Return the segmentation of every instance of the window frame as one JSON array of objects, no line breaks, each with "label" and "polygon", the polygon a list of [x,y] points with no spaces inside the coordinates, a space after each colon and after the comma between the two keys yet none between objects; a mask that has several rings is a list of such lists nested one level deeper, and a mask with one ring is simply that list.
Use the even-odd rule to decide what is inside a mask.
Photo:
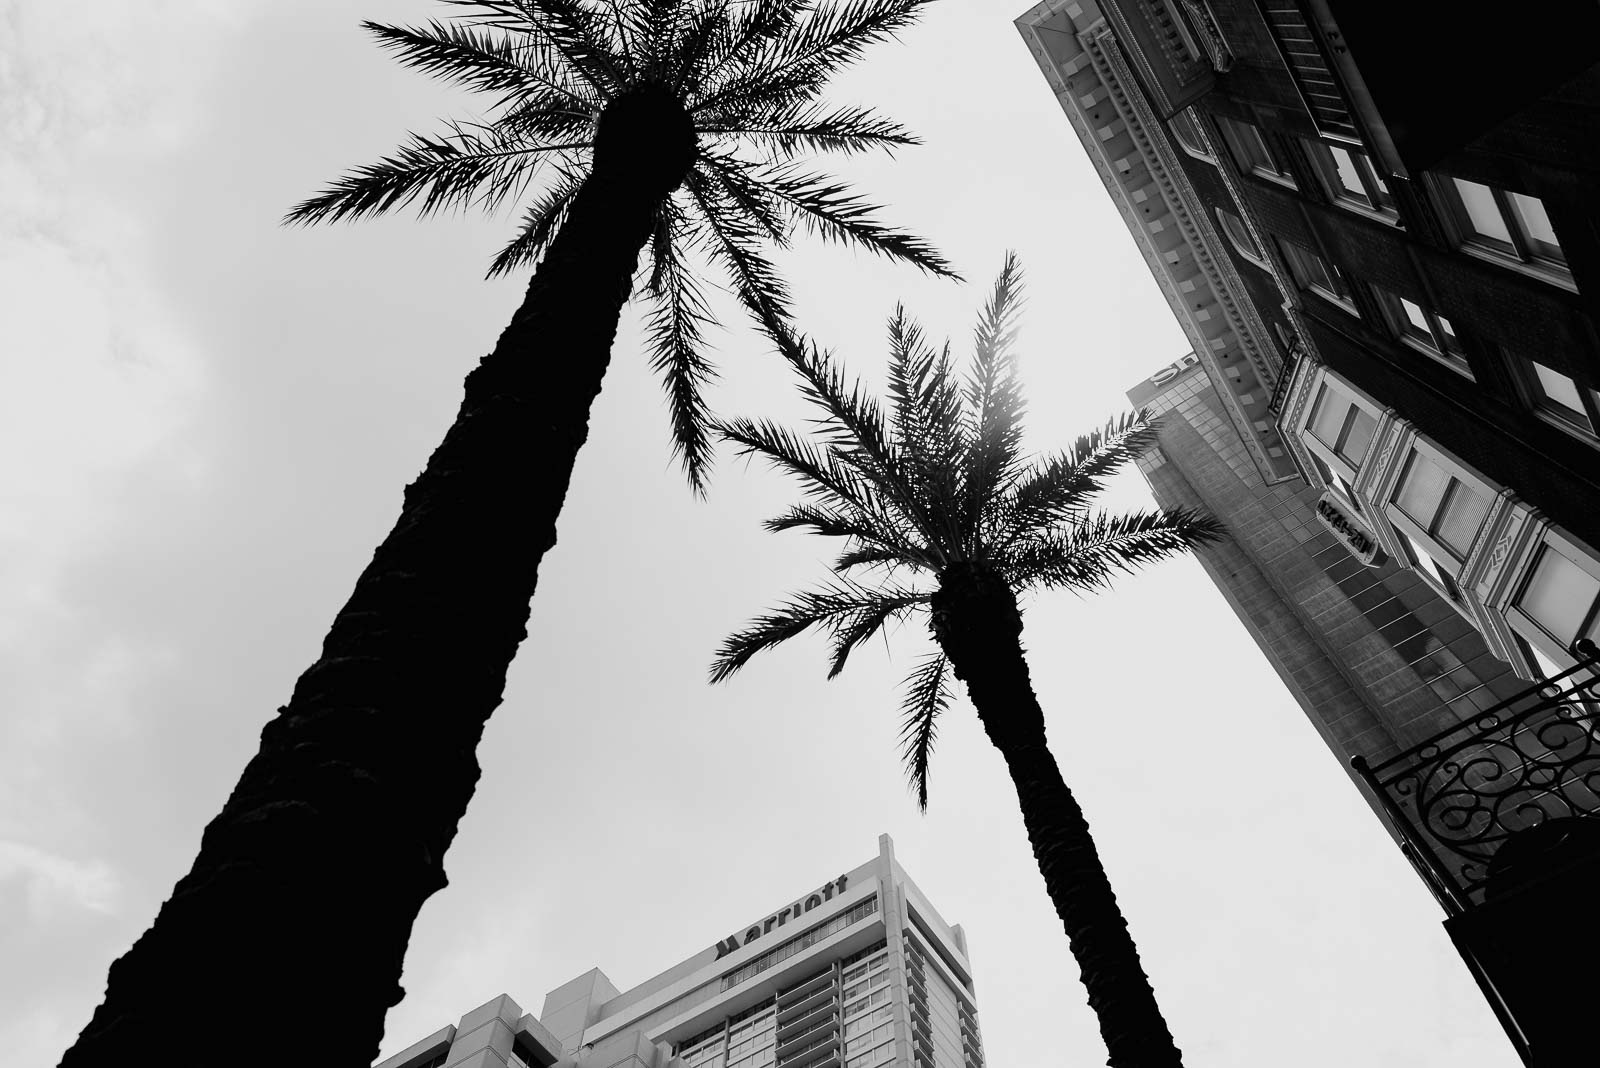
[{"label": "window frame", "polygon": [[[1384,313],[1391,334],[1398,340],[1434,359],[1470,380],[1475,380],[1466,348],[1452,322],[1430,306],[1373,283],[1368,284]],[[1405,304],[1414,307],[1425,322],[1419,326],[1408,313]]]},{"label": "window frame", "polygon": [[[1510,350],[1505,350],[1505,359],[1522,399],[1536,417],[1567,432],[1591,445],[1600,445],[1600,389],[1579,379],[1567,370]],[[1575,410],[1549,396],[1538,376],[1535,366],[1540,366],[1570,381],[1577,392],[1582,409]]]},{"label": "window frame", "polygon": [[[1336,481],[1324,483],[1326,488],[1348,495],[1365,523],[1369,510],[1356,494],[1354,488],[1358,484],[1361,468],[1372,455],[1382,426],[1382,410],[1330,378],[1325,377],[1317,386],[1317,392],[1295,429],[1295,435],[1312,456],[1335,477]],[[1360,461],[1354,464],[1313,433],[1310,427],[1326,396],[1348,405],[1340,430],[1340,441],[1348,435],[1351,424],[1351,411],[1358,409],[1374,421],[1374,432]]]},{"label": "window frame", "polygon": [[1298,190],[1298,185],[1292,172],[1267,141],[1259,127],[1247,121],[1219,115],[1213,115],[1223,144],[1236,168],[1243,174],[1257,176]]},{"label": "window frame", "polygon": [[[1336,265],[1329,263],[1316,251],[1279,236],[1276,240],[1296,287],[1314,293],[1360,319],[1360,314],[1354,301],[1349,281],[1345,278]],[[1331,280],[1338,288],[1331,288],[1312,276],[1307,261],[1320,269],[1322,276]]]},{"label": "window frame", "polygon": [[[1380,509],[1403,553],[1418,573],[1464,614],[1468,612],[1466,598],[1460,583],[1460,575],[1500,492],[1475,472],[1419,439],[1412,439],[1407,446],[1408,453],[1400,462],[1398,475],[1386,489]],[[1447,475],[1446,489],[1425,526],[1404,512],[1398,501],[1417,456],[1423,456]],[[1435,537],[1441,518],[1445,515],[1458,486],[1466,487],[1487,503],[1465,548],[1458,557],[1456,550]],[[1425,560],[1416,559],[1418,549],[1422,550]]]},{"label": "window frame", "polygon": [[[1334,203],[1391,224],[1398,222],[1398,213],[1394,196],[1367,153],[1342,144],[1337,145],[1318,140],[1303,139],[1323,190]],[[1352,190],[1344,182],[1335,152],[1344,153],[1349,159],[1360,189]]]},{"label": "window frame", "polygon": [[[1173,140],[1186,154],[1213,165],[1217,165],[1217,159],[1206,147],[1207,143],[1200,119],[1192,105],[1176,111],[1167,121],[1167,128],[1170,132]],[[1191,144],[1182,131],[1184,122],[1193,128],[1195,144]]]},{"label": "window frame", "polygon": [[[1223,234],[1238,254],[1248,262],[1270,272],[1271,269],[1263,251],[1257,246],[1241,213],[1230,210],[1221,206],[1214,206],[1213,213]],[[1227,222],[1230,218],[1238,224],[1238,232]],[[1241,236],[1250,243],[1248,247],[1241,243]]]},{"label": "window frame", "polygon": [[[1509,267],[1572,291],[1577,291],[1563,246],[1541,198],[1533,194],[1508,190],[1485,181],[1448,174],[1430,175],[1435,195],[1445,208],[1444,215],[1453,233],[1454,242],[1459,250],[1499,265]],[[1458,183],[1467,183],[1487,190],[1510,239],[1506,241],[1480,232],[1473,222]],[[1563,253],[1559,259],[1541,253],[1534,245],[1521,212],[1512,199],[1513,195],[1524,197],[1537,203],[1544,214],[1556,239],[1555,247]]]},{"label": "window frame", "polygon": [[[1518,582],[1516,592],[1503,612],[1514,634],[1543,653],[1545,657],[1565,670],[1576,663],[1568,647],[1559,644],[1561,639],[1550,631],[1522,606],[1522,600],[1532,582],[1544,554],[1552,550],[1565,557],[1586,574],[1600,582],[1600,561],[1596,561],[1573,540],[1553,529],[1548,531],[1528,557],[1529,564]],[[1577,637],[1587,636],[1600,640],[1600,594],[1588,606],[1577,627]]]}]

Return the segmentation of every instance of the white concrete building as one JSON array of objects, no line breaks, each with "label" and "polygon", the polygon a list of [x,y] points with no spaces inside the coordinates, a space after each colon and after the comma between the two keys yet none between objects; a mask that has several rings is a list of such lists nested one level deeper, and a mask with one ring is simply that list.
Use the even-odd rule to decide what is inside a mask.
[{"label": "white concrete building", "polygon": [[503,993],[381,1063],[376,1068],[916,1068],[983,1068],[970,966],[963,929],[946,923],[894,858],[892,840],[882,834],[877,855],[857,868],[808,886],[778,908],[715,933],[705,949],[626,991],[619,991],[598,967],[549,992],[537,1018]]}]

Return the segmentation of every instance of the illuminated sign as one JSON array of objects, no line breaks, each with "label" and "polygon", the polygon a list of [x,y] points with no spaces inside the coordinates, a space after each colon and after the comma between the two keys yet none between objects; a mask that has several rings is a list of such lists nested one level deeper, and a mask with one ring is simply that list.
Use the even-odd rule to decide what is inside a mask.
[{"label": "illuminated sign", "polygon": [[1191,352],[1169,365],[1161,369],[1148,380],[1150,384],[1159,386],[1171,380],[1199,362],[1197,354]]},{"label": "illuminated sign", "polygon": [[716,945],[716,958],[719,959],[771,932],[775,927],[780,928],[790,919],[797,918],[804,912],[808,912],[832,898],[836,892],[842,894],[846,887],[848,876],[842,875],[835,880],[827,883],[800,901],[773,914],[760,923],[747,929],[741,941],[737,936],[731,936]]},{"label": "illuminated sign", "polygon": [[1315,513],[1320,522],[1342,542],[1359,561],[1368,566],[1380,566],[1385,558],[1372,535],[1360,524],[1347,514],[1345,507],[1330,490],[1325,492],[1315,505]]}]

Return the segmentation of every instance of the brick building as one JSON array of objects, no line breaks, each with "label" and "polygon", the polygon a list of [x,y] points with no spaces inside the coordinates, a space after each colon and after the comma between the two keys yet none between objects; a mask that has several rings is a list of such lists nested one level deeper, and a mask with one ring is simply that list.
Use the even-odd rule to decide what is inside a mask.
[{"label": "brick building", "polygon": [[[1163,434],[1168,446],[1145,469],[1160,500],[1209,503],[1230,526],[1232,542],[1204,554],[1208,567],[1335,752],[1360,759],[1359,783],[1451,917],[1446,926],[1528,1064],[1560,1064],[1587,1016],[1548,981],[1559,954],[1521,926],[1594,887],[1572,881],[1599,804],[1600,757],[1583,688],[1600,617],[1600,444],[1600,144],[1600,6],[1533,2],[1512,15],[1351,0],[1043,0],[1016,23],[1187,335],[1206,386]],[[1279,659],[1290,619],[1332,651],[1337,680],[1366,703],[1369,720],[1336,718]],[[1346,647],[1317,629],[1343,598],[1382,636],[1390,621],[1370,619],[1373,608],[1426,621],[1430,635]],[[1472,716],[1473,696],[1449,695],[1451,676],[1467,681],[1463,694],[1508,699]],[[1550,685],[1507,696],[1511,674]],[[1524,873],[1544,865],[1540,887],[1507,875],[1511,863]],[[1199,434],[1179,449],[1168,437]],[[1600,955],[1587,930],[1577,940]]]}]

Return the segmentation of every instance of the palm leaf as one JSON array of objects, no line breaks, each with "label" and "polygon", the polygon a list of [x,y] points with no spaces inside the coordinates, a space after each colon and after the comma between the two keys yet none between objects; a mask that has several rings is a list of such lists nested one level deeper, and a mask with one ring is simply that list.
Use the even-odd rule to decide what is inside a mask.
[{"label": "palm leaf", "polygon": [[903,683],[901,747],[906,770],[920,810],[927,810],[930,756],[936,739],[938,717],[948,708],[949,698],[947,679],[948,660],[943,652],[935,652],[924,657]]},{"label": "palm leaf", "polygon": [[1214,518],[1186,508],[1116,514],[1089,514],[1063,532],[1046,532],[1018,542],[1006,559],[1006,571],[1020,587],[1106,589],[1115,573],[1134,573],[1138,568],[1191,550],[1225,536],[1226,529]]},{"label": "palm leaf", "polygon": [[837,620],[846,624],[857,615],[908,595],[903,592],[877,590],[840,580],[819,590],[800,592],[775,609],[753,620],[723,641],[712,664],[710,675],[712,683],[723,681],[738,671],[755,655],[802,633],[816,624],[831,625]]}]

